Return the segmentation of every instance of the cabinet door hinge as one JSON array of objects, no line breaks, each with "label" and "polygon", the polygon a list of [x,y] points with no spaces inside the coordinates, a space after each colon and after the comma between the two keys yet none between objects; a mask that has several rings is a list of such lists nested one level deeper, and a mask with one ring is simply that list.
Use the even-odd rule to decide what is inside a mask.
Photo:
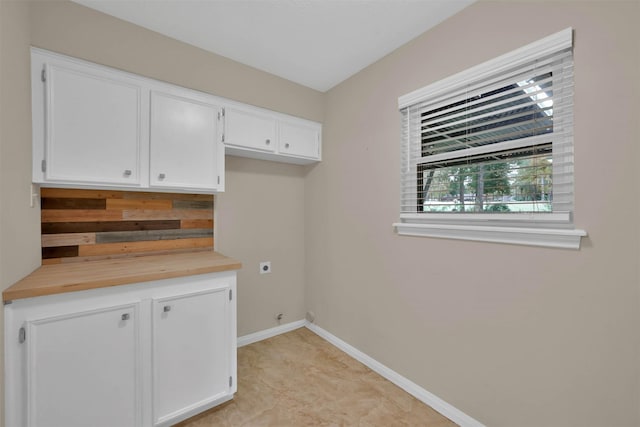
[{"label": "cabinet door hinge", "polygon": [[[222,124],[223,128],[223,129],[221,137],[221,142],[224,143],[225,141],[225,132],[226,128],[225,123]],[[221,108],[221,115],[224,120],[225,114],[225,108]]]},{"label": "cabinet door hinge", "polygon": [[232,298],[232,291],[230,288],[229,293],[229,299],[231,302]]},{"label": "cabinet door hinge", "polygon": [[41,80],[42,82],[46,82],[46,70],[44,67],[41,72]]},{"label": "cabinet door hinge", "polygon": [[229,380],[229,387],[232,387],[233,383],[233,379],[230,375]]},{"label": "cabinet door hinge", "polygon": [[46,172],[46,160],[42,160],[41,163],[41,168],[42,172]]},{"label": "cabinet door hinge", "polygon": [[19,343],[24,343],[26,339],[26,331],[24,327],[21,327],[19,330]]}]

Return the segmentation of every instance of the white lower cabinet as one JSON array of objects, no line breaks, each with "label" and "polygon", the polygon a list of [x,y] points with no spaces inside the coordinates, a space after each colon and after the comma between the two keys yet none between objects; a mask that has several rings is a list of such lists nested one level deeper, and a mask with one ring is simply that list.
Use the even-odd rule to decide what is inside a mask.
[{"label": "white lower cabinet", "polygon": [[169,426],[232,398],[236,390],[236,335],[235,272],[223,272],[18,300],[5,306],[5,423],[6,427]]},{"label": "white lower cabinet", "polygon": [[[138,310],[139,304],[135,303],[61,315],[48,316],[26,321],[26,366],[27,426],[64,426],[68,427],[103,426],[136,426],[141,424],[140,399],[140,378],[138,366],[140,354]],[[111,407],[118,410],[103,410]]]},{"label": "white lower cabinet", "polygon": [[320,159],[320,127],[316,125],[312,125],[296,123],[281,122],[279,126],[279,152],[284,155],[295,156],[313,159]]},{"label": "white lower cabinet", "polygon": [[233,376],[230,372],[231,356],[227,343],[230,342],[229,289],[221,288],[207,291],[153,300],[153,357],[154,425],[162,425],[177,418],[194,415],[205,406],[210,406],[226,396],[232,384]]}]

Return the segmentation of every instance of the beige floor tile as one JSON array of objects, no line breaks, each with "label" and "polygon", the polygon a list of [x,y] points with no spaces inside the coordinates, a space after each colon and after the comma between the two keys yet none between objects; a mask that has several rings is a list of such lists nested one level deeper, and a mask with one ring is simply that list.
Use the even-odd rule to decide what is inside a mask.
[{"label": "beige floor tile", "polygon": [[307,329],[302,328],[294,331],[243,347],[238,350],[238,391],[233,400],[179,424],[179,427],[238,427],[359,426],[364,427],[397,426],[453,427],[457,425]]}]

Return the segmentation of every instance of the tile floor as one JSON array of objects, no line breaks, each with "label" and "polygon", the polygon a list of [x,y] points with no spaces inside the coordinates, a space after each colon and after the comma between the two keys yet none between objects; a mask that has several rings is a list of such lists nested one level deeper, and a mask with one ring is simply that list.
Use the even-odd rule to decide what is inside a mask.
[{"label": "tile floor", "polygon": [[457,425],[307,329],[302,328],[291,332],[243,347],[238,349],[238,391],[233,400],[179,424],[180,427],[246,426],[275,426],[279,427],[318,426],[409,426],[448,427]]}]

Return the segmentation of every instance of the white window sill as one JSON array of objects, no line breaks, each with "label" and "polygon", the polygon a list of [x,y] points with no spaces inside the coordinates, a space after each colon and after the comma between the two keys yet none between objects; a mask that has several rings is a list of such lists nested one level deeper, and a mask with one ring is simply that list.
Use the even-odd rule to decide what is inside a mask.
[{"label": "white window sill", "polygon": [[580,249],[581,238],[587,235],[586,231],[577,229],[510,227],[474,225],[455,225],[438,223],[434,224],[428,223],[414,223],[400,222],[393,225],[399,235],[443,238],[502,243],[570,249]]}]

